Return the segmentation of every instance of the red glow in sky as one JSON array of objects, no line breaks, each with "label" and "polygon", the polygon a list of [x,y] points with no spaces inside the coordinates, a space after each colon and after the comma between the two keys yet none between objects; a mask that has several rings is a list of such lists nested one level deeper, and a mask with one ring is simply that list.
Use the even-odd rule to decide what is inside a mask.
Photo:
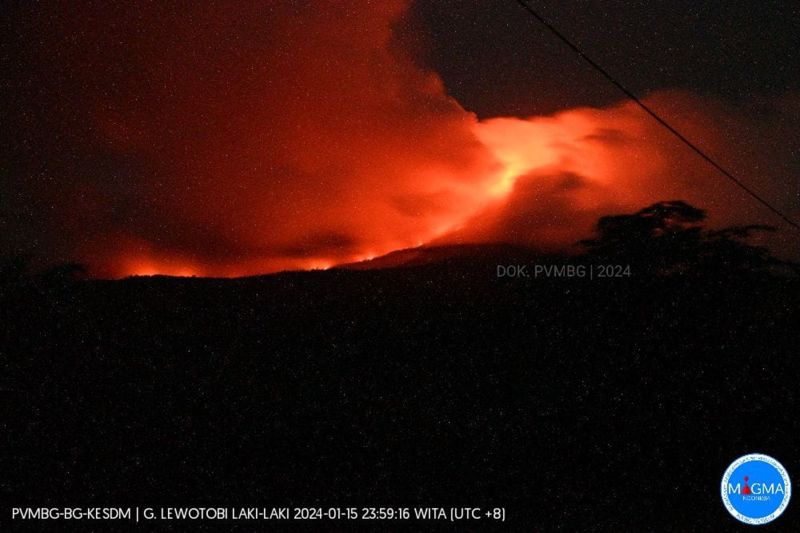
[{"label": "red glow in sky", "polygon": [[[47,185],[31,193],[51,214],[39,231],[52,237],[51,254],[85,262],[96,276],[151,275],[241,276],[290,269],[325,268],[431,242],[509,242],[563,248],[588,235],[598,216],[637,209],[659,200],[682,199],[708,209],[715,223],[755,221],[760,212],[639,110],[625,103],[603,109],[579,108],[544,117],[479,119],[450,97],[438,76],[417,66],[393,35],[393,25],[408,6],[403,2],[323,2],[314,10],[287,3],[196,4],[178,13],[168,7],[87,5],[66,7],[48,40],[32,46],[54,86],[41,88],[54,102],[53,132],[62,147],[43,168],[30,161],[30,175],[47,176]],[[750,125],[724,105],[685,93],[665,92],[650,96],[648,101],[721,159],[737,165],[768,193],[782,176],[759,172],[769,154],[748,150],[748,137],[735,138],[730,129],[770,137],[769,125]],[[60,35],[76,25],[86,25],[87,16],[93,23],[75,39],[59,40]],[[40,24],[34,12],[26,23]]]}]

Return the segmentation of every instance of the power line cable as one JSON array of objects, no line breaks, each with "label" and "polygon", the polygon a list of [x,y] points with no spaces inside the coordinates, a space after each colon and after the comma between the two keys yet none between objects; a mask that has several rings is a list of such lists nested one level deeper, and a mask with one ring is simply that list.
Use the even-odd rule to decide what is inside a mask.
[{"label": "power line cable", "polygon": [[536,11],[524,0],[516,0],[518,4],[543,25],[560,40],[565,44],[649,115],[703,159],[723,175],[780,218],[796,229],[800,230],[800,225],[771,204],[734,175],[719,164],[694,143],[687,138],[657,113],[595,61],[588,56],[575,44],[557,29]]}]

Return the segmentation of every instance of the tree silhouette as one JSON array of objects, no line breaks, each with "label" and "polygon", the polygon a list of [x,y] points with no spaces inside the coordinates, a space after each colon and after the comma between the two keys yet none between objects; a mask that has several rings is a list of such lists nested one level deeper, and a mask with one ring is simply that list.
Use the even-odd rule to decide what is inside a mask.
[{"label": "tree silhouette", "polygon": [[723,271],[729,273],[764,272],[772,267],[789,264],[775,258],[766,248],[749,244],[745,241],[756,231],[775,231],[774,227],[761,225],[737,226],[708,232],[702,225],[706,218],[705,211],[680,200],[658,202],[635,213],[602,217],[597,224],[598,237],[581,241],[589,255],[597,259],[637,265],[639,271],[662,275],[676,273],[689,273],[700,274]]}]

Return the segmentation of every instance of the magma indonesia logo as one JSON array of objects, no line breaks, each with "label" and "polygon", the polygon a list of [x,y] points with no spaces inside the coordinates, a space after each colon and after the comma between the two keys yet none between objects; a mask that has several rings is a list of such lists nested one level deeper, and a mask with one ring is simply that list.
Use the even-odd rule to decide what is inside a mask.
[{"label": "magma indonesia logo", "polygon": [[769,456],[761,454],[748,454],[734,461],[726,470],[722,480],[721,491],[723,503],[732,516],[745,523],[755,525],[765,524],[774,520],[783,513],[789,502],[791,494],[791,483],[786,470],[778,461]]}]

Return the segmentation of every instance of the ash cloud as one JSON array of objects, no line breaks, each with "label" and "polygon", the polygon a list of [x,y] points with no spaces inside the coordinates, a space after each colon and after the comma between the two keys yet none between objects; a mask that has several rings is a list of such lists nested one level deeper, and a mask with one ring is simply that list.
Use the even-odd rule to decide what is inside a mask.
[{"label": "ash cloud", "polygon": [[[577,108],[550,116],[522,119],[510,117],[488,119],[475,125],[476,135],[515,173],[506,186],[508,193],[438,242],[508,242],[566,250],[578,240],[592,233],[595,221],[602,215],[630,212],[664,199],[679,198],[708,210],[712,227],[738,224],[767,223],[785,229],[789,227],[701,159],[634,104],[627,102],[604,108]],[[774,205],[796,219],[800,219],[800,184],[797,154],[786,148],[789,139],[798,137],[798,126],[786,118],[797,112],[797,98],[789,97],[751,102],[737,106],[679,91],[664,91],[648,96],[647,102],[727,168],[742,176],[748,184]],[[791,256],[797,248],[797,237],[791,229],[778,233],[771,243],[778,253]]]},{"label": "ash cloud", "polygon": [[[470,131],[476,119],[447,96],[437,76],[414,65],[393,37],[392,26],[407,7],[403,2],[316,2],[313,7],[295,2],[262,3],[242,2],[188,5],[113,5],[89,2],[59,10],[55,5],[22,6],[17,13],[16,57],[25,63],[12,88],[23,101],[12,119],[18,129],[14,155],[27,160],[11,170],[29,214],[7,204],[9,228],[22,233],[5,247],[27,248],[54,256],[72,255],[90,264],[97,275],[120,275],[155,270],[234,275],[288,268],[305,268],[351,258],[360,253],[383,253],[428,239],[451,222],[475,210],[495,162]],[[29,233],[53,237],[38,243],[21,229],[28,222],[36,227]]]},{"label": "ash cloud", "polygon": [[[631,104],[567,110],[547,117],[478,119],[449,95],[438,76],[413,62],[397,29],[409,6],[401,1],[365,2],[297,2],[110,5],[104,2],[20,4],[4,14],[3,60],[11,74],[4,82],[3,176],[7,193],[0,197],[0,246],[4,255],[31,253],[50,261],[77,260],[88,264],[96,277],[159,273],[233,276],[299,268],[320,268],[431,242],[511,242],[562,249],[589,235],[599,215],[635,210],[658,200],[679,198],[709,210],[714,224],[773,222],[767,214]],[[798,135],[800,100],[795,94],[735,106],[680,91],[651,94],[647,101],[779,207],[799,218],[798,152],[785,149]]]}]

